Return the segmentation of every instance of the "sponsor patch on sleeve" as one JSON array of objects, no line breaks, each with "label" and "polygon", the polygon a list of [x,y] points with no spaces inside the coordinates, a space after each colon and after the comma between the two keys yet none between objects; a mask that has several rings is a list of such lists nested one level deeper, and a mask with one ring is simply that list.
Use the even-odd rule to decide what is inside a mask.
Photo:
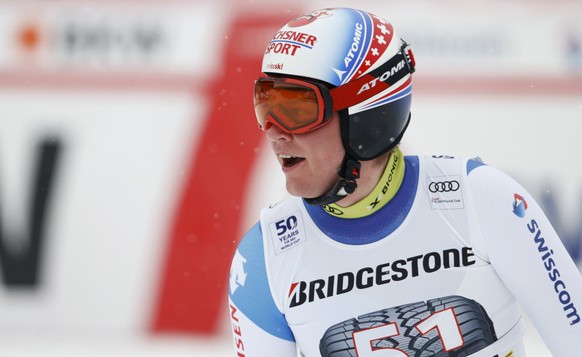
[{"label": "sponsor patch on sleeve", "polygon": [[451,176],[445,176],[427,177],[426,181],[430,204],[432,209],[463,209],[464,205],[461,186],[461,177],[457,175],[453,175]]}]

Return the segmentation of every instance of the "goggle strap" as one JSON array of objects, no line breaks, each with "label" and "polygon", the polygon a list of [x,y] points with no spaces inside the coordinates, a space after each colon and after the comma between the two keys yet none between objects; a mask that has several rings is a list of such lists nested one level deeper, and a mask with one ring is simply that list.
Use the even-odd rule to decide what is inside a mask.
[{"label": "goggle strap", "polygon": [[[368,99],[392,86],[404,77],[405,75],[414,73],[415,69],[415,61],[409,46],[406,42],[402,41],[403,43],[399,52],[389,60],[379,67],[364,75],[346,84],[334,88],[330,90],[330,94],[333,99],[333,111],[338,111],[349,107]],[[380,79],[385,75],[390,75],[383,81]],[[363,99],[360,94],[364,94]],[[401,64],[402,60],[405,63]]]}]

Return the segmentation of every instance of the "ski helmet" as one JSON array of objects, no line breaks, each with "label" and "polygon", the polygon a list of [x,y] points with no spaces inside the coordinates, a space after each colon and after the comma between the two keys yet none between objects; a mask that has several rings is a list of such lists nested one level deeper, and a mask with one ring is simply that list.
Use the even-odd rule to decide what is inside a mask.
[{"label": "ski helmet", "polygon": [[356,160],[371,160],[389,151],[399,143],[409,123],[412,85],[411,79],[415,64],[409,46],[396,34],[391,23],[371,13],[351,8],[325,8],[293,19],[276,32],[265,50],[261,71],[269,76],[292,77],[323,82],[330,85],[334,111],[339,111],[342,140],[347,157]]}]

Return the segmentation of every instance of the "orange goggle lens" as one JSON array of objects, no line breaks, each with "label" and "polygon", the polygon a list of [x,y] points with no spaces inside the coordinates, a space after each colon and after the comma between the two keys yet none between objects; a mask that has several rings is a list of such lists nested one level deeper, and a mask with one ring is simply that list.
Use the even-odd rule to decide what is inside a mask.
[{"label": "orange goggle lens", "polygon": [[292,133],[304,133],[314,129],[325,123],[329,119],[325,114],[325,110],[324,99],[321,87],[315,84],[290,78],[260,78],[255,82],[254,101],[255,112],[260,127],[264,129],[268,128],[268,123],[276,125],[285,132]]}]

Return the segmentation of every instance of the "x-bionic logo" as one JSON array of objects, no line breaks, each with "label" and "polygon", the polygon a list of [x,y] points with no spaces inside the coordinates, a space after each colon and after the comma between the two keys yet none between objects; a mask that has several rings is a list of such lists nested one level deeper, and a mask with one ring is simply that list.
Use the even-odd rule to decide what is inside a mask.
[{"label": "x-bionic logo", "polygon": [[452,192],[457,191],[460,187],[460,186],[459,182],[455,180],[450,180],[452,181],[431,182],[428,187],[429,191],[433,193],[442,192]]}]

